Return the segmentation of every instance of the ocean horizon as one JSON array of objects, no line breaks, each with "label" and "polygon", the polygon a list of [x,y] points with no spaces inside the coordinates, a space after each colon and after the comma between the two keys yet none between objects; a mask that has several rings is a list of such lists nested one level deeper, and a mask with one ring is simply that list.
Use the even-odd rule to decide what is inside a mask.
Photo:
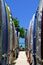
[{"label": "ocean horizon", "polygon": [[22,46],[24,49],[25,47],[25,43],[19,43],[19,46],[23,45]]}]

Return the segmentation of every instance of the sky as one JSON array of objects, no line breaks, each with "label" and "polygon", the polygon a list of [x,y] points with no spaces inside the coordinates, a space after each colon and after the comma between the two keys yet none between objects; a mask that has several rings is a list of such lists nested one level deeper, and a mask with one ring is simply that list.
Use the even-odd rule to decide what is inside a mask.
[{"label": "sky", "polygon": [[[41,0],[5,0],[5,1],[8,5],[9,6],[13,17],[17,17],[17,18],[20,22],[20,24],[18,24],[22,27],[27,28],[29,27],[30,20],[31,20],[33,15],[36,11],[39,4],[39,1]],[[20,42],[22,42],[23,44],[24,41],[25,40],[20,38]]]},{"label": "sky", "polygon": [[29,26],[30,21],[33,15],[36,11],[39,4],[39,0],[5,0],[9,7],[10,7],[11,11],[13,17],[17,17],[17,18],[20,22],[20,26],[26,28],[30,27]]}]

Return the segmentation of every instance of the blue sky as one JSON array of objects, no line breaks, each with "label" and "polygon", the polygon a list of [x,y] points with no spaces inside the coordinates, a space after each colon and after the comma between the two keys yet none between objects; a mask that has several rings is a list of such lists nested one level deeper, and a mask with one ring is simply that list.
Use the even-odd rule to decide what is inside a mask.
[{"label": "blue sky", "polygon": [[29,26],[30,21],[33,15],[36,11],[39,3],[39,0],[5,0],[6,2],[9,6],[11,10],[12,15],[13,17],[17,17],[20,22],[20,26],[26,28],[30,27]]},{"label": "blue sky", "polygon": [[[5,0],[9,7],[10,7],[11,11],[13,17],[17,17],[20,22],[20,26],[26,28],[30,27],[29,26],[30,21],[33,15],[36,11],[39,4],[39,0]],[[24,42],[24,39],[20,39],[20,42]]]}]

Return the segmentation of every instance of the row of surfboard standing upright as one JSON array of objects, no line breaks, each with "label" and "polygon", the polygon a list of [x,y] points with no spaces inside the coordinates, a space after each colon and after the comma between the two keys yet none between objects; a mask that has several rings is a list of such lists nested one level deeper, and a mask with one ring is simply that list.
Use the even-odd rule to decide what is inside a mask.
[{"label": "row of surfboard standing upright", "polygon": [[43,65],[43,0],[40,0],[40,3],[35,14],[33,16],[32,21],[31,19],[30,24],[28,30],[26,32],[26,38],[24,39],[26,39],[25,43],[26,49],[26,53],[28,61],[30,64],[31,65]]},{"label": "row of surfboard standing upright", "polygon": [[4,0],[0,0],[0,64],[3,65],[11,64],[18,56],[18,51],[17,53],[18,49],[18,41],[17,34],[16,33],[14,24],[12,20],[10,9],[6,3],[5,4]]}]

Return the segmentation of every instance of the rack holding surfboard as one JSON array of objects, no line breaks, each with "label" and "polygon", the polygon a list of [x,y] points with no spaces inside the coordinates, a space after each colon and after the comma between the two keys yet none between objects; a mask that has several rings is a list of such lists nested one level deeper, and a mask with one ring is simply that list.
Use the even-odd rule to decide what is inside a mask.
[{"label": "rack holding surfboard", "polygon": [[[36,12],[35,15],[34,23],[33,28],[33,34],[32,32],[32,28],[30,24],[27,32],[27,41],[29,42],[26,43],[28,46],[27,45],[28,49],[29,50],[27,53],[28,58],[30,59],[30,64],[31,62],[31,53],[29,53],[30,49],[31,51],[32,46],[31,48],[31,35],[32,33],[33,37],[32,41],[33,39],[33,45],[32,43],[33,49],[32,49],[33,53],[33,57],[34,63],[33,61],[32,65],[43,65],[43,0],[40,0],[40,3]],[[30,22],[31,24],[31,21]]]},{"label": "rack holding surfboard", "polygon": [[[9,61],[11,65],[11,61],[12,63],[15,58],[16,60],[16,55],[18,58],[18,50],[17,52],[18,48],[17,50],[18,45],[17,34],[15,31],[15,27],[13,22],[11,16],[10,10],[6,3],[2,0],[0,0],[0,63],[2,63],[2,65],[6,65],[9,64]],[[12,58],[11,59],[11,57],[12,57]]]}]

